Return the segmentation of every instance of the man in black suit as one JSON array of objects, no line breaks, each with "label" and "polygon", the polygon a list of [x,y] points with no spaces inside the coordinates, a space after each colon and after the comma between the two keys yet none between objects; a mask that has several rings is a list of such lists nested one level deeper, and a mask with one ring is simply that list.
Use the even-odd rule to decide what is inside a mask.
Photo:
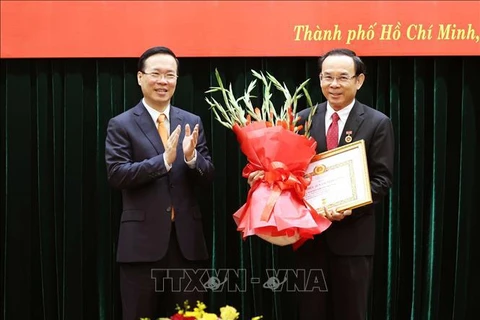
[{"label": "man in black suit", "polygon": [[196,300],[202,300],[202,291],[192,285],[181,271],[203,267],[208,255],[202,225],[202,218],[194,191],[195,187],[210,182],[213,177],[214,169],[208,150],[201,120],[198,116],[173,106],[170,102],[176,88],[178,73],[178,60],[173,52],[165,47],[154,47],[143,53],[138,62],[137,80],[144,97],[135,107],[109,120],[105,153],[109,183],[114,187],[122,190],[123,207],[118,244],[117,260],[120,266],[120,286],[124,320],[137,320],[142,317],[156,318],[164,314],[159,314],[159,308],[172,312],[176,303],[182,304],[187,298],[193,306]]},{"label": "man in black suit", "polygon": [[[366,318],[369,288],[371,282],[375,241],[375,215],[374,204],[379,202],[387,193],[392,184],[393,173],[394,141],[392,124],[389,118],[380,112],[361,103],[355,99],[356,93],[361,87],[365,79],[365,66],[361,59],[352,51],[347,49],[336,49],[327,53],[319,59],[321,89],[328,102],[320,103],[312,118],[311,135],[317,142],[317,153],[363,139],[365,143],[373,204],[352,210],[341,212],[334,210],[321,212],[333,223],[328,230],[303,244],[295,253],[297,269],[306,269],[308,275],[310,269],[322,270],[327,290],[308,292],[299,292],[299,319],[304,320],[320,319],[325,320],[360,320]],[[307,119],[311,109],[306,109],[298,114],[303,119]],[[332,142],[329,130],[336,131],[336,135]],[[326,288],[322,285],[316,287]]]}]

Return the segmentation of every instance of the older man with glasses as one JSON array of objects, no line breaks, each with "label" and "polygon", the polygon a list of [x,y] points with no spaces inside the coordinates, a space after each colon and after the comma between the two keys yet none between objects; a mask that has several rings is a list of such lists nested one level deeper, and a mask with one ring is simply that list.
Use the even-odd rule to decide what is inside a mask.
[{"label": "older man with glasses", "polygon": [[[365,66],[361,59],[352,51],[347,49],[335,49],[319,58],[319,74],[321,89],[327,101],[318,105],[316,112],[312,117],[311,135],[317,142],[317,154],[361,139],[365,141],[373,204],[351,210],[339,211],[335,209],[322,212],[332,223],[329,229],[304,244],[295,253],[297,269],[305,270],[306,274],[314,274],[321,275],[320,279],[312,279],[322,284],[314,288],[319,290],[304,290],[298,293],[299,303],[299,320],[321,319],[326,320],[366,320],[369,289],[371,283],[375,242],[375,204],[381,201],[392,185],[394,152],[394,138],[392,124],[389,118],[382,113],[357,101],[355,97],[365,80]],[[302,119],[306,119],[311,111],[307,109],[298,114]]]}]

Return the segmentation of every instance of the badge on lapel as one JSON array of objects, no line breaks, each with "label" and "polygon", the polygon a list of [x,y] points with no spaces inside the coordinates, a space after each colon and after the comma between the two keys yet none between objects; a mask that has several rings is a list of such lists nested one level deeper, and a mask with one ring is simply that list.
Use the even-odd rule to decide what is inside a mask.
[{"label": "badge on lapel", "polygon": [[352,142],[352,138],[351,136],[353,132],[350,130],[351,131],[346,131],[346,133],[345,142],[348,143]]}]

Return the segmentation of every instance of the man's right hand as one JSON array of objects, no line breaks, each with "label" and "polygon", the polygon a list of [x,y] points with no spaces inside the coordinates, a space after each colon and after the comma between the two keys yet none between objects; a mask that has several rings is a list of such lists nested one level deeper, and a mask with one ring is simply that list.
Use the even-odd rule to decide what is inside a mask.
[{"label": "man's right hand", "polygon": [[168,165],[172,166],[176,158],[177,152],[177,148],[179,137],[181,131],[181,127],[179,124],[174,131],[173,131],[168,139],[165,149],[164,156],[165,154],[165,161],[166,161]]},{"label": "man's right hand", "polygon": [[263,170],[259,170],[251,173],[250,174],[247,181],[251,188],[255,181],[256,181],[263,178],[264,176],[264,172]]}]

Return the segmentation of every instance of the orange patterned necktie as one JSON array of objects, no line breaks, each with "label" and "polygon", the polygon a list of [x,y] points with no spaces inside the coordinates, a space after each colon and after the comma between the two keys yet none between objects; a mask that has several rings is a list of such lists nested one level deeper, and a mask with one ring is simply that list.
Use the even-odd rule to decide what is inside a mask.
[{"label": "orange patterned necktie", "polygon": [[158,126],[158,132],[161,138],[162,142],[165,148],[168,140],[168,132],[165,125],[165,121],[166,117],[164,113],[160,114],[157,120]]},{"label": "orange patterned necktie", "polygon": [[[168,138],[168,133],[167,129],[165,125],[165,121],[166,117],[164,113],[160,114],[157,120],[158,126],[158,132],[161,138],[161,139],[165,149],[167,144]],[[173,207],[171,207],[171,219],[173,222],[175,214]]]}]

